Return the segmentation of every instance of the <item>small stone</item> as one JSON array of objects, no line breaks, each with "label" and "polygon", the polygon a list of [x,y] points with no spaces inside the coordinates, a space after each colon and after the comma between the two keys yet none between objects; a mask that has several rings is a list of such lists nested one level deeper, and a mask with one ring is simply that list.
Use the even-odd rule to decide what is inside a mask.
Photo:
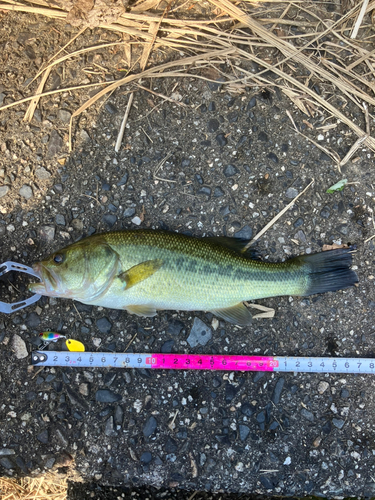
[{"label": "small stone", "polygon": [[301,415],[305,418],[311,422],[315,421],[314,420],[314,416],[313,413],[304,408],[301,411]]},{"label": "small stone", "polygon": [[169,324],[166,331],[167,331],[167,333],[174,335],[178,335],[182,330],[184,328],[184,324],[180,321],[176,319],[172,319]]},{"label": "small stone", "polygon": [[173,438],[169,436],[165,446],[165,452],[169,454],[171,453],[175,453],[178,449],[178,446],[176,442]]},{"label": "small stone", "polygon": [[256,416],[256,419],[258,423],[262,423],[265,422],[266,416],[265,417],[265,413],[266,412],[262,411]]},{"label": "small stone", "polygon": [[85,142],[90,140],[90,137],[86,130],[82,129],[80,132],[81,139]]},{"label": "small stone", "polygon": [[56,130],[53,129],[50,136],[48,144],[47,158],[50,158],[54,156],[60,152],[63,146],[63,140]]},{"label": "small stone", "polygon": [[64,215],[60,214],[57,214],[55,218],[55,220],[56,224],[64,226],[66,225],[66,223]]},{"label": "small stone", "polygon": [[119,187],[122,186],[126,184],[128,180],[128,173],[125,173],[117,183],[118,188]]},{"label": "small stone", "polygon": [[165,342],[164,343],[161,348],[161,352],[164,353],[171,353],[172,351],[173,345],[175,344],[175,340],[171,339]]},{"label": "small stone", "polygon": [[107,225],[110,229],[115,224],[117,220],[117,216],[113,214],[106,214],[108,215],[104,215],[102,218],[103,223]]},{"label": "small stone", "polygon": [[299,217],[293,224],[294,228],[297,228],[301,226],[304,222],[303,218]]},{"label": "small stone", "polygon": [[129,208],[125,209],[123,216],[126,217],[132,217],[135,213],[136,212],[135,208]]},{"label": "small stone", "polygon": [[226,403],[230,403],[233,400],[237,393],[237,389],[231,384],[227,383],[225,389],[225,399]]},{"label": "small stone", "polygon": [[345,423],[345,421],[341,419],[333,418],[332,421],[333,424],[336,428],[341,429],[342,429]]},{"label": "small stone", "polygon": [[340,394],[341,398],[348,398],[350,394],[348,390],[345,388],[342,389]]},{"label": "small stone", "polygon": [[298,194],[298,190],[292,187],[289,187],[286,192],[285,195],[286,197],[291,199],[295,198]]},{"label": "small stone", "polygon": [[108,389],[100,389],[96,391],[95,398],[97,402],[106,403],[111,403],[116,402],[122,399],[121,395],[117,394],[112,391]]},{"label": "small stone", "polygon": [[20,188],[19,193],[22,197],[23,197],[28,200],[32,198],[33,196],[33,192],[30,186],[26,185],[24,185]]},{"label": "small stone", "polygon": [[187,337],[187,341],[191,347],[195,347],[198,345],[206,345],[212,337],[212,333],[211,328],[206,325],[203,321],[196,317],[195,316],[193,325],[188,338]]},{"label": "small stone", "polygon": [[291,463],[291,457],[289,456],[287,457],[286,458],[283,463],[283,465],[290,465]]},{"label": "small stone", "polygon": [[330,216],[330,210],[328,206],[326,206],[321,210],[320,215],[323,219],[324,218],[328,219]]},{"label": "small stone", "polygon": [[248,426],[241,424],[239,426],[239,433],[240,439],[241,441],[245,441],[247,438],[250,432],[250,428]]},{"label": "small stone", "polygon": [[107,112],[112,115],[116,114],[118,113],[118,109],[111,103],[110,102],[106,103],[105,107],[104,107]]},{"label": "small stone", "polygon": [[17,359],[22,359],[28,356],[28,352],[26,347],[26,343],[24,341],[19,335],[15,334],[13,337],[12,347],[14,352]]},{"label": "small stone", "polygon": [[259,479],[262,484],[266,490],[271,489],[275,488],[274,487],[274,485],[271,481],[267,476],[260,476]]},{"label": "small stone", "polygon": [[39,441],[43,444],[47,444],[49,440],[49,435],[47,430],[44,430],[41,432],[36,436],[38,440]]},{"label": "small stone", "polygon": [[252,416],[254,411],[253,412],[253,407],[250,403],[246,402],[241,406],[241,413],[246,416],[248,417]]},{"label": "small stone", "polygon": [[241,230],[233,234],[237,238],[248,240],[249,240],[252,238],[252,234],[253,234],[252,228],[249,227],[251,226],[245,225]]},{"label": "small stone", "polygon": [[112,416],[108,418],[106,422],[104,431],[105,435],[109,437],[111,436],[115,436],[116,434],[114,427],[114,421],[113,416]]},{"label": "small stone", "polygon": [[218,197],[216,198],[223,196],[225,194],[223,190],[219,187],[217,186],[214,191],[214,197]]},{"label": "small stone", "polygon": [[29,314],[25,322],[27,327],[31,329],[35,329],[39,327],[41,320],[39,316],[36,312],[33,312]]},{"label": "small stone", "polygon": [[40,239],[46,242],[51,242],[54,240],[55,232],[55,227],[51,226],[42,226],[39,230],[39,235]]},{"label": "small stone", "polygon": [[10,460],[7,458],[5,457],[0,459],[0,464],[6,469],[10,469],[14,468],[14,466]]},{"label": "small stone", "polygon": [[47,180],[51,177],[51,173],[47,171],[44,167],[40,167],[36,169],[35,174],[38,179],[43,180]]},{"label": "small stone", "polygon": [[0,186],[0,198],[6,196],[6,195],[9,191],[9,187],[7,186]]},{"label": "small stone", "polygon": [[226,177],[230,177],[238,173],[238,169],[233,165],[227,165],[224,169],[224,171],[223,172]]},{"label": "small stone", "polygon": [[156,419],[152,416],[150,417],[149,417],[145,424],[143,429],[143,433],[145,437],[149,437],[155,432],[157,427],[157,423]]},{"label": "small stone", "polygon": [[96,325],[100,332],[104,334],[109,334],[111,330],[112,326],[112,324],[106,317],[102,317],[96,321]]},{"label": "small stone", "polygon": [[149,464],[151,462],[152,458],[152,454],[149,452],[145,452],[141,455],[140,460],[140,462],[145,465]]},{"label": "small stone", "polygon": [[208,109],[211,113],[212,112],[216,111],[216,106],[215,101],[214,103],[213,101],[209,103]]},{"label": "small stone", "polygon": [[270,152],[267,156],[270,160],[277,164],[279,161],[279,160],[276,154],[272,152]]},{"label": "small stone", "polygon": [[211,194],[211,188],[207,187],[208,186],[204,186],[198,190],[197,194],[203,194],[207,196],[210,196]]},{"label": "small stone", "polygon": [[258,135],[258,139],[263,142],[268,142],[268,136],[265,132],[261,131]]},{"label": "small stone", "polygon": [[15,454],[15,450],[7,448],[0,448],[0,456],[6,456],[13,455]]},{"label": "small stone", "polygon": [[219,146],[222,147],[226,146],[228,142],[226,138],[224,133],[221,133],[217,135],[216,138],[215,138]]},{"label": "small stone", "polygon": [[237,462],[237,464],[235,466],[236,471],[241,472],[243,472],[245,468],[243,462]]},{"label": "small stone", "polygon": [[231,123],[236,123],[238,119],[238,111],[233,111],[229,113],[228,112],[227,118],[230,124]]},{"label": "small stone", "polygon": [[279,378],[275,386],[274,391],[272,396],[272,400],[274,404],[278,404],[280,402],[281,394],[284,384],[285,380],[282,376],[281,378]]},{"label": "small stone", "polygon": [[319,394],[323,394],[329,387],[329,383],[325,381],[320,381],[317,387],[317,390]]},{"label": "small stone", "polygon": [[213,118],[208,121],[207,127],[209,132],[212,133],[217,131],[219,127],[219,122],[217,119]]},{"label": "small stone", "polygon": [[71,118],[72,114],[68,111],[62,109],[58,111],[58,119],[65,123],[69,123]]},{"label": "small stone", "polygon": [[254,95],[250,100],[247,106],[246,110],[248,111],[254,107],[256,106],[256,99]]},{"label": "small stone", "polygon": [[140,225],[142,223],[142,219],[141,221],[140,217],[137,216],[135,217],[131,220],[132,223],[136,225]]}]

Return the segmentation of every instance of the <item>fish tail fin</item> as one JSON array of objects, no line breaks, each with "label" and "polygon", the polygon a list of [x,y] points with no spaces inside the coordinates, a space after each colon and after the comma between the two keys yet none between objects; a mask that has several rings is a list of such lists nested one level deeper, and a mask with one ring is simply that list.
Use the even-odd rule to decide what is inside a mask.
[{"label": "fish tail fin", "polygon": [[306,296],[321,293],[343,289],[355,285],[358,281],[357,273],[350,269],[352,262],[352,253],[355,247],[345,248],[336,249],[315,254],[301,256],[293,259],[302,265],[307,275],[306,290],[302,295]]}]

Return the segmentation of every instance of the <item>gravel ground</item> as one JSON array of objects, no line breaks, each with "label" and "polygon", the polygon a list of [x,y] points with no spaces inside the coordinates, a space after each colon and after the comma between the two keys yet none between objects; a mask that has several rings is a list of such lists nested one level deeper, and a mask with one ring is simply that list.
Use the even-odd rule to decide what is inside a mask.
[{"label": "gravel ground", "polygon": [[[242,328],[217,320],[212,314],[166,311],[153,318],[137,318],[124,312],[45,298],[23,311],[0,316],[1,396],[0,466],[2,475],[15,476],[53,470],[90,483],[103,486],[180,488],[190,492],[198,490],[275,495],[375,496],[374,396],[371,376],[347,375],[197,372],[45,368],[42,372],[30,367],[30,351],[39,345],[38,332],[53,330],[83,342],[89,351],[124,351],[131,341],[130,352],[214,353],[319,356],[375,356],[373,275],[374,243],[364,241],[374,233],[371,210],[374,200],[373,154],[361,149],[343,168],[343,176],[353,183],[335,194],[326,194],[327,188],[342,178],[329,156],[293,130],[285,110],[289,110],[301,132],[343,157],[357,139],[343,125],[322,115],[307,118],[274,86],[267,90],[247,88],[241,94],[230,94],[219,84],[184,78],[152,80],[152,90],[180,101],[175,104],[141,90],[136,92],[121,151],[115,154],[114,145],[128,98],[126,88],[119,89],[103,105],[87,111],[76,123],[73,154],[67,156],[67,123],[82,98],[70,92],[43,100],[30,124],[23,122],[21,107],[0,113],[0,230],[3,258],[28,264],[81,237],[111,229],[160,228],[200,235],[254,236],[314,178],[315,183],[261,239],[256,248],[264,260],[279,261],[291,256],[320,251],[323,244],[356,243],[354,264],[360,283],[353,289],[306,298],[286,297],[258,301],[277,310],[274,319],[255,320],[251,326]],[[3,61],[0,73],[0,102],[6,104],[27,94],[28,77],[72,34],[56,23],[40,24],[40,18],[13,13],[3,15],[0,43]],[[88,59],[83,66],[70,61],[65,73],[51,72],[51,89],[87,78]],[[316,87],[323,96],[351,111],[353,121],[364,127],[364,116],[327,86]],[[24,291],[25,279],[7,275],[0,282],[4,300],[15,293],[12,285]],[[103,54],[94,61],[115,72],[116,54],[109,60]],[[331,123],[337,126],[328,130],[318,128]],[[193,334],[197,341],[193,348],[188,337]],[[223,65],[220,70],[230,72],[230,66]],[[206,325],[203,337],[200,322]]]}]

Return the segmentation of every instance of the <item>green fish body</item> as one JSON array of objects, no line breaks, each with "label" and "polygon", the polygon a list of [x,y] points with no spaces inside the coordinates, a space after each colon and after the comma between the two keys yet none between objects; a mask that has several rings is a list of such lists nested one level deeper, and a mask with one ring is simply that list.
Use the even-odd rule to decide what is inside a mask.
[{"label": "green fish body", "polygon": [[350,286],[357,282],[357,276],[350,268],[352,258],[348,249],[341,249],[293,258],[283,263],[269,263],[251,259],[243,252],[244,242],[233,238],[196,238],[172,232],[148,230],[130,230],[105,233],[83,239],[53,254],[45,260],[34,265],[34,269],[40,276],[42,281],[31,285],[30,290],[43,295],[75,299],[83,303],[124,310],[142,316],[154,316],[157,310],[169,309],[176,310],[198,310],[209,311],[226,320],[238,324],[249,324],[251,316],[243,301],[283,295],[297,295],[302,296],[336,290]]}]

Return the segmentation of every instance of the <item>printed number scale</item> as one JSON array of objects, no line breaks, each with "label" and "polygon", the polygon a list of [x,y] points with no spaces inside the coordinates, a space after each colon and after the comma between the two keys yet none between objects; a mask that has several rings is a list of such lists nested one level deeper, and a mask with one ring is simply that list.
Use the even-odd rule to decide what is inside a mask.
[{"label": "printed number scale", "polygon": [[205,355],[183,354],[139,353],[78,352],[44,351],[34,351],[32,355],[32,364],[37,366],[70,367],[134,368],[153,369],[217,370],[234,371],[298,372],[309,373],[342,373],[375,374],[375,358],[345,358],[311,357],[256,356],[236,355]]}]

